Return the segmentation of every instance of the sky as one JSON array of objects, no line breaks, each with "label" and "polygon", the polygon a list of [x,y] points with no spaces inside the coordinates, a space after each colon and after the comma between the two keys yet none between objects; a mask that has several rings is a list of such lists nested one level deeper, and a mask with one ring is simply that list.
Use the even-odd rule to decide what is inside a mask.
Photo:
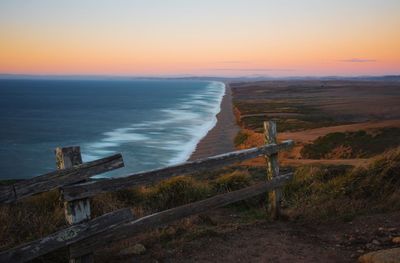
[{"label": "sky", "polygon": [[83,75],[173,76],[178,75],[253,76],[324,76],[341,75],[346,76],[400,74],[400,0],[195,0],[13,0],[0,0],[0,74]]}]

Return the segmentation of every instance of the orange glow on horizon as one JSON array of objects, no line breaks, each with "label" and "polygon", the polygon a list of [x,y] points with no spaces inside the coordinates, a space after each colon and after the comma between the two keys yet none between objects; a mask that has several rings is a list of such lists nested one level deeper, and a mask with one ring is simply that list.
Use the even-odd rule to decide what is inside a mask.
[{"label": "orange glow on horizon", "polygon": [[[71,22],[49,20],[36,22],[40,17],[32,17],[32,24],[23,24],[12,17],[7,20],[0,20],[0,73],[31,74],[94,74],[117,75],[177,75],[181,74],[235,76],[254,75],[279,76],[323,75],[367,75],[400,74],[400,21],[399,10],[391,10],[389,6],[374,16],[358,7],[362,16],[354,18],[353,13],[338,15],[329,10],[323,10],[324,15],[306,14],[300,19],[290,14],[264,16],[255,14],[256,10],[248,17],[231,17],[229,12],[220,15],[224,20],[218,18],[217,14],[208,21],[202,16],[188,20],[187,25],[170,17],[161,17],[159,21],[147,20],[147,17],[141,18],[144,22],[130,21],[131,17],[127,15],[120,21],[96,21],[99,25],[91,21]],[[369,0],[375,9],[380,2]],[[0,17],[3,12],[0,3]],[[67,12],[60,8],[59,13]]]}]

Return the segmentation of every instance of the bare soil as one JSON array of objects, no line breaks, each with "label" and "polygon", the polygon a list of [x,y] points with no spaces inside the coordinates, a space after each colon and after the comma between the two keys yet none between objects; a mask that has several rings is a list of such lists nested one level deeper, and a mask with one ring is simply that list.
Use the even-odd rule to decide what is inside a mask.
[{"label": "bare soil", "polygon": [[291,139],[298,143],[308,143],[312,142],[319,137],[335,132],[353,132],[361,130],[367,131],[373,129],[377,129],[389,127],[400,127],[400,118],[395,120],[390,120],[378,121],[366,122],[351,124],[342,125],[326,127],[319,128],[301,131],[295,132],[286,132],[278,133],[278,138],[281,140],[286,140]]},{"label": "bare soil", "polygon": [[159,246],[149,247],[145,255],[120,258],[118,262],[246,262],[292,262],[296,263],[311,262],[321,263],[332,262],[356,262],[359,256],[367,252],[396,246],[390,241],[393,236],[400,235],[400,212],[359,217],[350,222],[336,221],[319,223],[315,222],[278,221],[274,222],[263,221],[247,224],[240,223],[242,216],[230,213],[228,209],[221,209],[207,214],[216,227],[216,233],[191,240],[169,249],[164,249]]}]

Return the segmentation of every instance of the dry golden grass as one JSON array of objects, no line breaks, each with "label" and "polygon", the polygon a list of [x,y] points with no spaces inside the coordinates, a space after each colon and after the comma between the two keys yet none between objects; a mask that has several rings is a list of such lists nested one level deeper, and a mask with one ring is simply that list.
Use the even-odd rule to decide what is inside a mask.
[{"label": "dry golden grass", "polygon": [[392,211],[400,209],[400,148],[397,148],[376,157],[374,161],[366,168],[352,168],[341,166],[304,166],[296,170],[295,179],[285,187],[285,200],[292,213],[303,218],[310,218],[333,219],[340,217],[346,218],[365,213]]},{"label": "dry golden grass", "polygon": [[[64,211],[59,201],[59,194],[57,191],[53,191],[38,195],[12,205],[4,205],[0,206],[0,250],[4,250],[25,242],[47,236],[48,235],[65,226]],[[52,257],[51,261],[57,261],[62,260],[57,257],[64,257],[65,255],[61,253],[55,257]]]}]

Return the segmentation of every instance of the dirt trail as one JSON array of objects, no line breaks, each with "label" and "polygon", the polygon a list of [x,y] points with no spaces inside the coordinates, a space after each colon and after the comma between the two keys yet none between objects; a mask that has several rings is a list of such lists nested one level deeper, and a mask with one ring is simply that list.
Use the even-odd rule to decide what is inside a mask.
[{"label": "dirt trail", "polygon": [[[400,246],[390,242],[392,236],[400,236],[400,212],[357,217],[352,222],[335,221],[318,223],[314,222],[303,223],[294,221],[283,221],[269,222],[262,220],[257,223],[244,224],[240,215],[230,213],[225,209],[220,209],[206,214],[212,221],[218,231],[211,234],[196,238],[174,247],[162,248],[158,245],[154,247],[148,247],[148,251],[144,255],[122,258],[114,262],[224,262],[269,262],[284,263],[288,262],[297,263],[314,262],[312,263],[356,262],[359,256],[370,251]],[[380,242],[377,246],[372,244],[374,240]]]},{"label": "dirt trail", "polygon": [[387,120],[383,121],[371,122],[366,122],[353,124],[334,126],[307,130],[298,132],[286,132],[278,133],[278,139],[283,140],[291,139],[298,143],[309,143],[321,136],[323,136],[329,133],[338,132],[352,132],[362,130],[367,130],[388,127],[400,127],[400,120]]},{"label": "dirt trail", "polygon": [[348,165],[360,167],[367,167],[371,160],[372,159],[282,159],[282,165],[293,166],[297,166],[313,164],[334,165]]},{"label": "dirt trail", "polygon": [[[280,158],[280,164],[283,166],[291,166],[296,167],[304,165],[316,164],[329,165],[349,165],[357,167],[367,167],[369,163],[370,163],[372,159],[300,159],[288,158],[282,157],[284,158]],[[264,157],[261,157],[242,162],[241,164],[245,166],[256,166],[260,167],[266,166]]]},{"label": "dirt trail", "polygon": [[180,258],[169,261],[172,262],[296,262],[300,263],[313,262],[322,262],[326,263],[335,262],[351,262],[349,252],[343,252],[334,246],[330,246],[325,240],[321,239],[317,236],[310,235],[307,229],[294,224],[282,223],[273,223],[271,224],[262,224],[251,226],[240,227],[235,231],[223,237],[211,238],[206,239],[193,244],[191,249],[187,252],[183,253]]},{"label": "dirt trail", "polygon": [[[360,217],[351,222],[333,222],[318,224],[303,224],[292,222],[285,222],[263,223],[241,227],[221,237],[213,238],[208,238],[198,241],[176,259],[170,262],[294,262],[298,263],[303,262],[356,262],[358,256],[370,250],[376,250],[395,246],[390,243],[385,243],[390,236],[398,234],[400,229],[400,212],[395,213]],[[372,240],[379,240],[380,245],[371,246]]]}]

